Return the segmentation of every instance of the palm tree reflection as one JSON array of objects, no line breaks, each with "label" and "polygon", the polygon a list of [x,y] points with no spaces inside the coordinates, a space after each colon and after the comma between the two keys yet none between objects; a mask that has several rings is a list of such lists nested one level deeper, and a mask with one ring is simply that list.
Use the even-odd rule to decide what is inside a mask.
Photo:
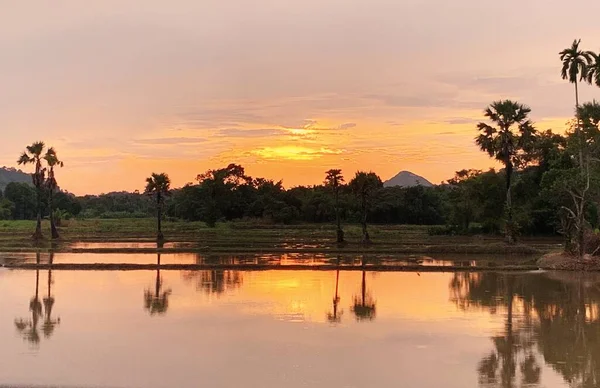
[{"label": "palm tree reflection", "polygon": [[145,309],[149,312],[151,316],[156,315],[162,315],[166,313],[168,309],[168,299],[171,293],[171,289],[162,290],[162,280],[160,274],[160,264],[161,254],[157,252],[157,263],[156,276],[154,290],[150,289],[146,289],[144,293]]},{"label": "palm tree reflection", "polygon": [[[43,330],[45,338],[50,338],[54,331],[56,326],[60,324],[60,317],[56,319],[52,319],[52,310],[56,299],[52,295],[51,288],[53,283],[52,276],[52,270],[50,266],[48,270],[47,292],[47,296],[43,298],[44,310],[44,317]],[[50,253],[49,260],[49,264],[52,265],[54,253]]]},{"label": "palm tree reflection", "polygon": [[[36,268],[35,294],[30,301],[29,306],[29,310],[31,313],[31,319],[27,318],[19,318],[15,319],[15,327],[25,340],[34,345],[40,344],[40,337],[38,329],[39,320],[42,314],[42,304],[39,298],[39,268]],[[40,253],[36,253],[36,264],[40,264]]]},{"label": "palm tree reflection", "polygon": [[366,272],[364,268],[365,263],[363,258],[362,263],[363,268],[362,273],[361,291],[360,296],[355,296],[354,299],[353,305],[351,309],[355,316],[357,321],[374,320],[376,313],[376,303],[370,294],[367,290],[366,283]]},{"label": "palm tree reflection", "polygon": [[343,314],[343,310],[338,311],[338,307],[340,300],[339,294],[338,293],[339,289],[340,259],[338,256],[337,263],[335,288],[335,290],[333,301],[333,308],[332,312],[327,313],[327,320],[332,323],[340,323],[342,314]]},{"label": "palm tree reflection", "polygon": [[[535,386],[540,383],[541,375],[541,368],[538,361],[538,354],[535,348],[536,341],[533,305],[533,298],[527,297],[526,289],[533,278],[526,278],[522,275],[491,273],[455,273],[450,284],[451,294],[451,300],[455,302],[459,308],[467,310],[484,308],[492,314],[497,314],[500,310],[505,318],[503,330],[492,337],[493,347],[488,354],[482,358],[477,367],[480,385],[486,387],[502,387],[510,388],[519,386]],[[515,308],[518,308],[518,313],[515,317]]]}]

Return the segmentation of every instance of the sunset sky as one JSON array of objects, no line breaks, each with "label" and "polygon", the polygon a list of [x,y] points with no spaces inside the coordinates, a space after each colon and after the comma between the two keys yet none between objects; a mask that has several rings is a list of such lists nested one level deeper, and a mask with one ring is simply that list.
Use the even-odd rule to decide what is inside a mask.
[{"label": "sunset sky", "polygon": [[[438,184],[463,168],[487,168],[494,163],[474,146],[475,126],[487,104],[496,99],[510,98],[529,105],[538,128],[562,130],[574,107],[573,87],[561,79],[558,52],[580,37],[584,49],[600,51],[600,1],[580,0],[570,4],[579,11],[567,17],[569,6],[563,2],[543,0],[516,1],[446,0],[229,0],[114,0],[92,1],[68,0],[0,0],[0,165],[13,166],[24,146],[38,139],[56,147],[65,164],[58,178],[62,188],[78,194],[141,189],[150,172],[168,172],[175,187],[192,181],[199,172],[240,162],[251,175],[283,180],[285,186],[320,183],[328,168],[342,168],[348,178],[358,169],[373,170],[386,180],[401,170],[410,170]],[[581,100],[600,99],[600,89],[583,86]]]}]

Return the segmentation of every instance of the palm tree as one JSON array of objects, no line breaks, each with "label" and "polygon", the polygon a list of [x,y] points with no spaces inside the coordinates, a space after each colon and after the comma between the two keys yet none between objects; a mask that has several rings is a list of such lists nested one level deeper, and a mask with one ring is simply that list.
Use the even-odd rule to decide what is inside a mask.
[{"label": "palm tree", "polygon": [[367,217],[370,206],[371,197],[375,191],[383,186],[381,179],[373,172],[368,173],[358,171],[349,184],[356,196],[359,198],[361,206],[361,222],[363,238],[364,243],[370,243],[370,237],[367,228]]},{"label": "palm tree", "polygon": [[576,108],[579,107],[578,88],[578,81],[586,79],[587,75],[587,65],[590,60],[588,52],[579,49],[579,45],[581,41],[576,39],[569,48],[562,50],[559,54],[563,64],[561,72],[561,78],[567,80],[575,85],[575,90]]},{"label": "palm tree", "polygon": [[[578,138],[581,144],[580,147],[583,147],[583,141],[580,129],[578,114],[579,105],[578,88],[578,82],[587,79],[587,66],[591,59],[587,52],[579,49],[579,45],[581,41],[576,39],[572,43],[571,47],[563,50],[559,53],[563,66],[562,65],[561,78],[567,80],[575,85],[575,112],[577,120],[577,125],[576,129],[578,134]],[[580,167],[583,171],[583,156],[581,151],[579,153]]]},{"label": "palm tree", "polygon": [[344,233],[341,227],[341,222],[339,204],[339,191],[344,182],[344,178],[343,177],[340,169],[331,169],[326,172],[326,176],[324,184],[332,189],[334,195],[335,207],[336,222],[337,230],[337,243],[344,243]]},{"label": "palm tree", "polygon": [[37,220],[36,229],[33,238],[37,240],[42,239],[43,237],[41,229],[42,209],[42,191],[45,179],[45,173],[46,169],[42,167],[42,155],[45,148],[44,142],[38,141],[40,142],[35,142],[26,147],[26,152],[25,150],[17,161],[18,165],[35,164],[35,171],[32,175],[33,183],[36,189],[37,199]]},{"label": "palm tree", "polygon": [[52,239],[58,239],[59,236],[54,217],[53,206],[53,195],[58,187],[54,172],[54,167],[63,167],[64,163],[58,159],[55,149],[51,147],[47,151],[44,158],[49,168],[47,177],[46,182],[46,186],[48,190],[48,208],[50,217],[51,231],[51,235]]},{"label": "palm tree", "polygon": [[162,209],[164,202],[165,197],[169,194],[170,188],[170,180],[167,174],[163,173],[160,174],[152,173],[152,175],[146,179],[147,184],[145,190],[145,194],[154,195],[156,199],[157,211],[157,240],[163,240],[164,238],[161,227],[162,215]]},{"label": "palm tree", "polygon": [[600,53],[596,54],[597,53],[590,51],[586,51],[588,61],[587,65],[587,69],[586,80],[590,85],[595,85],[600,87]]},{"label": "palm tree", "polygon": [[475,140],[480,149],[488,153],[492,157],[504,164],[506,175],[506,198],[507,220],[506,236],[509,243],[515,242],[512,208],[511,189],[513,171],[521,162],[522,151],[529,149],[534,141],[536,132],[528,116],[531,111],[530,107],[508,100],[494,102],[486,109],[484,114],[496,127],[483,122],[478,123],[478,129],[480,133]]}]

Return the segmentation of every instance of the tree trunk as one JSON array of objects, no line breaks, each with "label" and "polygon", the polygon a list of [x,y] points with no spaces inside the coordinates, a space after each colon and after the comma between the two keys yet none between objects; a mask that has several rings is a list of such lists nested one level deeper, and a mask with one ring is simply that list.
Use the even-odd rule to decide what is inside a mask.
[{"label": "tree trunk", "polygon": [[505,165],[506,173],[506,208],[507,212],[506,235],[506,239],[509,244],[513,244],[515,241],[513,219],[512,205],[511,188],[511,183],[513,168],[512,162],[506,161]]},{"label": "tree trunk", "polygon": [[579,258],[582,259],[585,254],[585,204],[586,201],[585,196],[586,193],[583,191],[581,201],[578,207],[578,212],[577,214],[578,218],[576,223],[577,227],[577,247],[578,251],[577,253]]},{"label": "tree trunk", "polygon": [[362,213],[361,222],[363,238],[363,243],[369,243],[370,241],[370,237],[367,228],[367,210],[366,197],[363,195],[361,207]]},{"label": "tree trunk", "polygon": [[335,195],[335,204],[336,222],[337,230],[336,228],[337,240],[336,238],[337,243],[343,243],[344,241],[344,233],[341,227],[341,218],[339,212],[339,194],[336,188]]},{"label": "tree trunk", "polygon": [[53,191],[51,188],[49,192],[48,203],[50,220],[51,228],[51,238],[54,239],[59,239],[59,235],[55,222],[53,208]]},{"label": "tree trunk", "polygon": [[41,225],[41,218],[42,220],[41,209],[42,206],[41,201],[41,189],[38,187],[36,191],[37,193],[37,216],[36,229],[34,235],[32,236],[34,240],[41,240],[43,237]]},{"label": "tree trunk", "polygon": [[164,238],[162,231],[161,221],[162,217],[162,199],[159,192],[157,199],[157,240],[163,240]]},{"label": "tree trunk", "polygon": [[576,118],[577,124],[576,126],[578,134],[579,148],[579,157],[580,167],[583,173],[584,168],[583,159],[583,154],[584,138],[581,126],[579,115],[579,110],[578,87],[578,83],[576,78],[575,81],[575,88],[576,110]]}]

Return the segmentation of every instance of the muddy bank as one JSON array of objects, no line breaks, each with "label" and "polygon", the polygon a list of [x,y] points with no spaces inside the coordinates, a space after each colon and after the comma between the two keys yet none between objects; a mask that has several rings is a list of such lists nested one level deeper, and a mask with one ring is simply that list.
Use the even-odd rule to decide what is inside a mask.
[{"label": "muddy bank", "polygon": [[229,254],[252,253],[306,253],[355,254],[376,253],[387,254],[442,254],[447,253],[474,254],[488,254],[525,255],[540,254],[547,252],[528,245],[507,245],[502,243],[494,244],[447,244],[425,245],[407,245],[387,246],[383,244],[359,245],[350,245],[323,247],[288,247],[218,246],[180,247],[164,248],[134,247],[128,248],[116,247],[88,248],[76,248],[66,245],[53,248],[27,247],[0,247],[0,252],[9,253],[35,253],[39,252],[56,253],[210,253]]},{"label": "muddy bank", "polygon": [[600,271],[600,258],[587,255],[582,259],[573,256],[564,252],[553,252],[543,256],[536,262],[540,269],[553,270],[580,271]]}]

